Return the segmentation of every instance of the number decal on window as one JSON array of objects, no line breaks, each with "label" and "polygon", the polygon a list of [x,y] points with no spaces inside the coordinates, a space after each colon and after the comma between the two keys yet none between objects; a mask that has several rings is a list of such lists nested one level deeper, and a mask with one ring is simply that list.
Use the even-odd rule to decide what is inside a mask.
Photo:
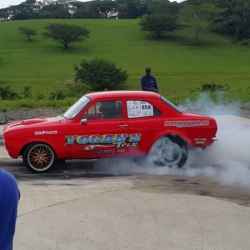
[{"label": "number decal on window", "polygon": [[150,104],[150,103],[143,101],[127,101],[127,106],[128,118],[136,118],[141,117],[154,116],[153,109],[153,105]]}]

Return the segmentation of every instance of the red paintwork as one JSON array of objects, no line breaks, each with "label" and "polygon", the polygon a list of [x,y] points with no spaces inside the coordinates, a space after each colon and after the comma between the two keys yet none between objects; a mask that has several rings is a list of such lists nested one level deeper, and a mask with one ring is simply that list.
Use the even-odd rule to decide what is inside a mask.
[{"label": "red paintwork", "polygon": [[[160,95],[152,92],[134,91],[107,91],[103,92],[92,93],[85,95],[92,100],[74,119],[45,118],[31,119],[22,121],[12,122],[4,126],[4,137],[6,149],[12,158],[18,158],[22,153],[23,148],[28,144],[34,142],[41,142],[46,143],[52,147],[56,154],[57,158],[61,159],[102,158],[107,157],[145,155],[149,152],[150,148],[155,141],[162,136],[170,134],[177,135],[187,142],[190,147],[199,147],[204,148],[212,144],[217,131],[217,125],[214,118],[202,115],[187,113],[180,113],[165,103],[160,99]],[[134,134],[134,140],[138,140],[138,133],[142,134],[138,146],[122,148],[113,147],[107,148],[101,148],[102,151],[98,153],[99,148],[95,148],[91,150],[82,150],[91,144],[88,143],[84,144],[84,138],[78,137],[75,141],[73,136],[83,136],[113,134]],[[80,123],[81,117],[95,102],[105,100],[122,100],[124,117],[110,120],[89,120],[86,125]],[[133,118],[128,118],[126,102],[128,100],[146,101],[154,106],[163,113],[160,116]],[[207,125],[199,126],[189,126],[179,127],[168,124],[172,121],[176,122],[181,121],[200,121],[207,122]],[[115,148],[115,152],[103,153],[103,151]],[[108,146],[113,143],[94,143]],[[71,145],[66,145],[66,136]],[[118,152],[117,149],[127,149],[123,152]],[[196,139],[203,139],[198,141],[198,144]],[[77,139],[80,144],[76,144]]]}]

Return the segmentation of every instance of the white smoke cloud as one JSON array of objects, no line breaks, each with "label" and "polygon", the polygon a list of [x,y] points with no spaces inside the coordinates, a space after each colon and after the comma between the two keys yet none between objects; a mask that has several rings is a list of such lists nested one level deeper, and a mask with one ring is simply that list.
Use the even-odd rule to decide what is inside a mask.
[{"label": "white smoke cloud", "polygon": [[192,163],[193,164],[189,163],[187,169],[187,175],[190,176],[204,175],[217,178],[221,180],[222,184],[227,185],[232,185],[246,187],[250,188],[250,157],[249,153],[250,143],[250,119],[249,121],[249,126],[241,125],[243,126],[224,126],[218,130],[217,136],[218,140],[213,145],[202,152],[198,152],[196,151],[192,152]]},{"label": "white smoke cloud", "polygon": [[212,146],[204,150],[200,149],[189,151],[189,157],[187,162],[184,167],[180,169],[175,166],[170,168],[166,167],[156,167],[144,161],[135,162],[127,159],[116,161],[118,160],[105,160],[100,162],[98,166],[102,171],[116,175],[137,174],[164,175],[186,175],[187,177],[204,176],[213,177],[220,181],[222,185],[238,186],[248,188],[250,188],[250,121],[241,119],[236,116],[240,114],[240,103],[236,102],[228,104],[224,102],[223,95],[219,95],[220,101],[216,103],[211,100],[208,94],[201,94],[196,101],[187,100],[184,105],[179,105],[183,111],[191,112],[195,112],[212,116],[217,120],[218,126],[218,131],[217,135],[218,141],[214,142]]},{"label": "white smoke cloud", "polygon": [[236,116],[240,114],[241,103],[238,101],[229,102],[225,97],[223,92],[217,92],[216,95],[216,102],[213,101],[208,93],[204,92],[205,93],[200,93],[196,101],[191,101],[190,99],[186,99],[185,103],[178,106],[182,109],[182,110],[190,112],[194,112],[203,114],[208,115],[236,115]]}]

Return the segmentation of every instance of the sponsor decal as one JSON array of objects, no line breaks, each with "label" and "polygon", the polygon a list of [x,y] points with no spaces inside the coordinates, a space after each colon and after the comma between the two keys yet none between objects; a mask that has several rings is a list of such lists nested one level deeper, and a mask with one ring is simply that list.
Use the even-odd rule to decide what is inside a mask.
[{"label": "sponsor decal", "polygon": [[[81,150],[86,151],[92,151],[93,149],[100,148],[116,148],[118,149],[130,147],[137,147],[141,139],[141,134],[139,133],[135,133],[131,134],[106,134],[102,135],[96,134],[98,135],[70,135],[65,137],[66,143],[69,146],[74,144],[81,145],[87,145]],[[113,153],[116,151],[112,149],[108,149],[106,150],[98,150],[94,152],[96,153]],[[125,152],[125,150],[118,150],[115,152],[121,153]]]},{"label": "sponsor decal", "polygon": [[195,143],[198,144],[205,144],[205,143],[207,139],[205,138],[195,138]]},{"label": "sponsor decal", "polygon": [[35,130],[34,135],[48,135],[55,134],[59,133],[55,130],[51,131],[36,131]]},{"label": "sponsor decal", "polygon": [[194,143],[199,144],[205,144],[205,141],[197,141]]},{"label": "sponsor decal", "polygon": [[184,127],[188,127],[205,126],[209,126],[209,121],[207,120],[181,120],[179,121],[165,121],[164,126],[174,126],[179,128]]}]

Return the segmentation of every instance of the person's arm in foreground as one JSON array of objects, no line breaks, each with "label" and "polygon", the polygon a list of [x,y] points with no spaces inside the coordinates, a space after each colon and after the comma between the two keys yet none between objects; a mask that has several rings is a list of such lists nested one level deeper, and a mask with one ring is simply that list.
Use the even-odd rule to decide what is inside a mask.
[{"label": "person's arm in foreground", "polygon": [[13,175],[7,172],[0,170],[0,249],[3,250],[12,250],[13,248],[13,240],[15,232],[15,230],[17,215],[18,203],[20,198],[20,194],[17,182]]}]

